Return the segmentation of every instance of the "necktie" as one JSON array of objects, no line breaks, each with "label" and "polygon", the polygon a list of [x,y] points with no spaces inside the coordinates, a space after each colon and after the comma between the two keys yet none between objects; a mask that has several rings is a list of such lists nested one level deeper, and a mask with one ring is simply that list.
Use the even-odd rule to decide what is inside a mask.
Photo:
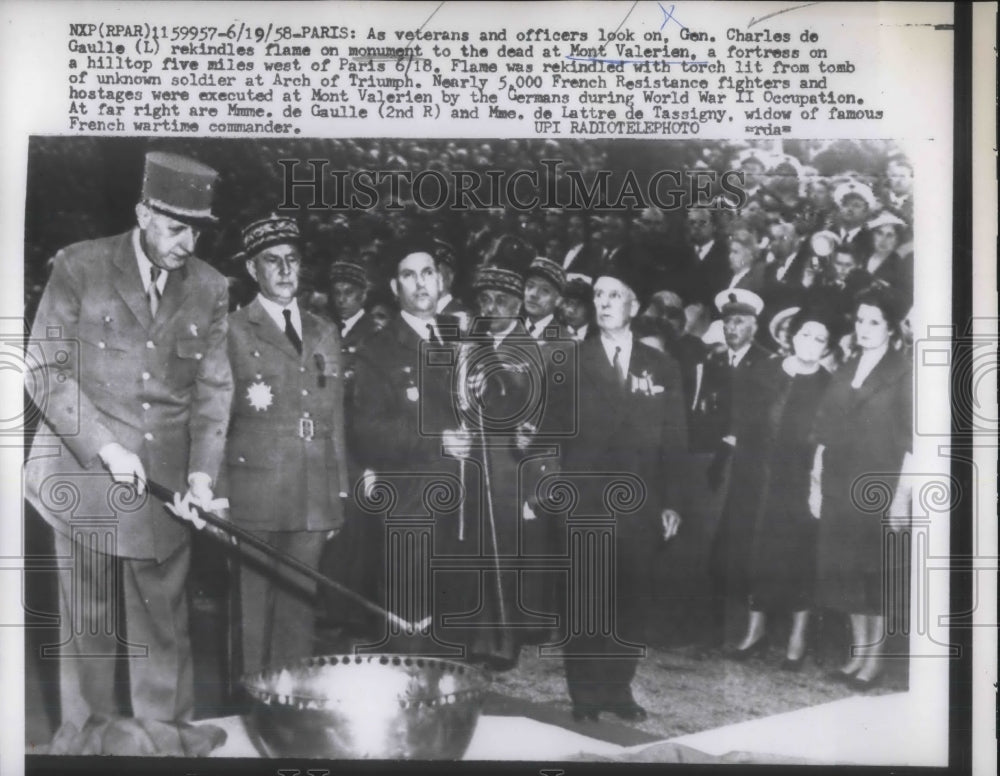
[{"label": "necktie", "polygon": [[155,318],[161,298],[160,291],[157,282],[162,270],[155,265],[150,267],[150,282],[147,288],[147,293],[151,314]]},{"label": "necktie", "polygon": [[735,368],[737,366],[736,355],[735,353],[730,353],[730,367],[731,367]]},{"label": "necktie", "polygon": [[301,355],[302,351],[302,342],[291,321],[291,311],[285,308],[282,312],[285,320],[285,326],[284,333],[294,347],[297,353]]},{"label": "necktie", "polygon": [[427,326],[429,337],[429,341],[438,344],[443,344],[443,342],[437,331],[437,330],[433,323],[429,322],[428,321]]},{"label": "necktie", "polygon": [[612,364],[621,387],[625,385],[627,376],[624,367],[620,346],[616,346]]}]

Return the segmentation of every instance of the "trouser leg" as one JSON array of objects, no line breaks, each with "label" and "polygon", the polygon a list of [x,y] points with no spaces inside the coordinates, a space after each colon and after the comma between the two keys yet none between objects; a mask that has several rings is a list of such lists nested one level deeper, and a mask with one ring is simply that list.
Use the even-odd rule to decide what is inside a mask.
[{"label": "trouser leg", "polygon": [[59,662],[61,723],[71,722],[80,730],[91,713],[113,715],[117,712],[114,694],[115,662],[119,640],[115,632],[117,621],[117,558],[101,552],[95,547],[76,542],[57,531],[53,535],[56,555],[64,560],[58,573],[60,629]]},{"label": "trouser leg", "polygon": [[132,656],[129,660],[129,673],[133,713],[135,717],[166,721],[191,719],[194,705],[193,664],[190,641],[186,584],[190,563],[190,544],[185,543],[164,561],[122,559],[127,631],[130,643],[149,647],[146,656]]},{"label": "trouser leg", "polygon": [[[253,672],[269,666],[283,664],[312,654],[315,629],[315,584],[293,571],[251,550],[240,562],[240,585],[242,648],[245,672]],[[318,566],[324,539],[324,532],[256,532],[258,536],[277,549],[289,554],[314,568]]]}]

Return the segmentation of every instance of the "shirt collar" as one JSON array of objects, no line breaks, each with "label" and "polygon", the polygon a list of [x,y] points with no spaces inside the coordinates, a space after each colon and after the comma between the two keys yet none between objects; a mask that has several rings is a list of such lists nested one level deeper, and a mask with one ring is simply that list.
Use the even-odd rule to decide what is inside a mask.
[{"label": "shirt collar", "polygon": [[362,308],[356,313],[341,323],[341,334],[346,335],[360,319],[364,314],[364,309]]},{"label": "shirt collar", "polygon": [[[146,293],[148,293],[150,280],[150,272],[153,266],[154,266],[145,253],[142,247],[140,237],[140,230],[137,228],[132,231],[132,243],[138,266],[143,288]],[[168,272],[162,269],[157,280],[157,287],[162,296],[167,280]]]},{"label": "shirt collar", "polygon": [[747,267],[734,274],[729,286],[729,288],[734,288],[738,282],[750,272],[751,267]]},{"label": "shirt collar", "polygon": [[[727,360],[731,362],[734,366],[738,366],[752,345],[752,341],[748,343],[738,350],[734,351],[727,349]],[[735,361],[732,360],[735,355]]]},{"label": "shirt collar", "polygon": [[289,305],[283,307],[279,304],[264,297],[262,294],[258,293],[257,300],[276,324],[280,330],[284,331],[285,325],[285,321],[283,313],[285,309],[291,310],[291,321],[297,333],[301,334],[302,328],[300,311],[296,299],[293,299]]},{"label": "shirt collar", "polygon": [[[417,335],[424,341],[429,341],[430,337],[428,329],[428,324],[435,325],[435,332],[437,328],[433,319],[422,319],[402,309],[400,312],[402,318]],[[437,336],[441,337],[439,331]]]},{"label": "shirt collar", "polygon": [[494,348],[499,348],[505,338],[513,331],[517,324],[517,320],[515,319],[510,321],[509,325],[501,332],[493,335],[494,343]]},{"label": "shirt collar", "polygon": [[715,240],[714,238],[696,247],[699,257],[699,259],[704,259],[710,251],[714,244]]},{"label": "shirt collar", "polygon": [[620,357],[622,362],[627,368],[630,363],[630,358],[633,345],[633,337],[630,329],[624,333],[613,335],[601,331],[600,340],[608,359],[609,363],[613,365],[615,349],[620,348]]},{"label": "shirt collar", "polygon": [[544,333],[545,329],[554,320],[554,314],[551,313],[531,325],[531,336],[536,339],[540,339]]}]

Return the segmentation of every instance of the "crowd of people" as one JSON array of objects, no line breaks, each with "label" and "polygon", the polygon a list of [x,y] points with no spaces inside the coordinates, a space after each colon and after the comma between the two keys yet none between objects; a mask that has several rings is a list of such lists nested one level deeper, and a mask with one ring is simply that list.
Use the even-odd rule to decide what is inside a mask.
[{"label": "crowd of people", "polygon": [[[130,660],[131,713],[169,721],[192,714],[191,657],[183,584],[191,559],[186,520],[202,527],[195,506],[215,512],[376,603],[374,609],[310,587],[276,562],[248,551],[238,566],[243,669],[251,672],[313,654],[317,621],[336,627],[346,649],[388,649],[404,638],[410,652],[456,656],[499,670],[513,668],[524,645],[560,645],[575,718],[596,719],[605,711],[634,722],[647,716],[630,691],[643,644],[663,598],[653,581],[664,542],[705,574],[710,590],[691,590],[689,613],[709,624],[702,637],[732,660],[744,660],[766,648],[774,613],[792,618],[782,668],[798,671],[806,657],[811,612],[842,612],[850,626],[852,649],[832,677],[864,691],[881,681],[888,606],[882,595],[885,532],[907,525],[912,390],[908,317],[913,299],[912,166],[885,145],[789,143],[781,150],[711,142],[677,147],[686,169],[741,172],[742,197],[721,190],[677,212],[491,208],[460,213],[425,211],[405,199],[385,211],[302,216],[278,211],[221,227],[239,243],[212,267],[194,256],[200,230],[218,220],[212,202],[223,188],[214,169],[175,153],[149,152],[135,227],[122,235],[71,245],[52,259],[31,330],[41,372],[31,385],[44,422],[35,446],[57,444],[58,454],[28,456],[25,492],[75,566],[58,572],[66,658],[60,662],[63,720],[116,711],[107,663],[69,658],[116,651],[118,634],[98,626],[118,594],[88,583],[120,561],[128,640],[150,644],[150,658]],[[355,165],[390,164],[447,170],[460,166],[530,168],[543,152],[562,152],[582,170],[620,163],[609,144],[476,144],[377,141],[337,146]],[[81,343],[79,365],[60,360],[54,330]],[[177,491],[168,513],[145,492],[147,479]],[[874,506],[857,488],[875,476],[892,497]],[[111,504],[119,519],[100,528],[76,516],[104,515]],[[68,479],[81,497],[68,500],[59,485]],[[727,621],[736,617],[741,634],[727,640]],[[81,590],[92,605],[73,609]]]}]

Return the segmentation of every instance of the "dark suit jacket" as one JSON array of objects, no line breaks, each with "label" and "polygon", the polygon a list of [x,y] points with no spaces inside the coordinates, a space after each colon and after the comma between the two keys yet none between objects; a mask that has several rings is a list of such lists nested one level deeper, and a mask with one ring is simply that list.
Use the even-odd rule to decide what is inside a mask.
[{"label": "dark suit jacket", "polygon": [[[58,253],[34,321],[29,349],[34,367],[25,384],[44,416],[25,467],[26,497],[55,529],[70,537],[73,516],[118,517],[116,554],[122,557],[166,559],[188,539],[188,525],[167,514],[162,504],[150,496],[135,502],[112,483],[97,454],[104,445],[115,441],[139,456],[148,477],[178,492],[186,491],[188,474],[199,470],[216,479],[221,465],[233,385],[226,349],[228,296],[226,280],[206,263],[192,256],[182,269],[169,273],[156,318],[152,320],[130,233],[73,244]],[[67,482],[77,498],[65,499]]]},{"label": "dark suit jacket", "polygon": [[[846,243],[846,247],[857,257],[860,262],[864,262],[871,254],[873,250],[873,234],[866,226],[862,226],[856,234]],[[840,234],[840,230],[838,228],[835,233]]]},{"label": "dark suit jacket", "polygon": [[802,286],[803,269],[807,266],[812,254],[810,246],[804,241],[780,279],[777,275],[785,261],[776,259],[770,264],[765,264],[763,289],[760,293],[764,301],[767,312],[762,318],[762,322],[769,322],[771,316],[783,309],[802,304],[807,289]]},{"label": "dark suit jacket", "polygon": [[[453,409],[451,375],[448,369],[436,367],[429,355],[430,351],[454,354],[454,345],[426,344],[401,316],[397,314],[385,328],[372,336],[356,361],[356,390],[355,411],[349,422],[351,446],[360,469],[369,468],[376,472],[427,471],[453,471],[454,459],[443,455],[441,449],[441,431],[458,428],[458,419]],[[438,317],[439,326],[444,329],[443,317]]]},{"label": "dark suit jacket", "polygon": [[[892,252],[879,266],[873,274],[874,279],[885,281],[907,300],[912,302],[913,294],[913,267],[912,258],[903,258],[896,252]],[[862,268],[864,268],[869,257],[863,257],[862,262]]]},{"label": "dark suit jacket", "polygon": [[[579,348],[578,435],[561,443],[563,468],[565,474],[604,472],[630,473],[642,481],[646,497],[639,514],[658,517],[663,508],[682,509],[681,483],[675,474],[686,443],[686,426],[681,371],[673,358],[634,339],[629,369],[629,386],[620,386],[599,337],[583,341]],[[602,501],[605,482],[582,486],[580,514],[607,514]]]},{"label": "dark suit jacket", "polygon": [[[686,304],[701,303],[711,308],[716,294],[727,286],[731,274],[728,262],[728,241],[720,235],[715,240],[707,255],[701,260],[694,245],[686,245],[678,253],[672,264],[667,276],[665,288],[680,293]],[[670,284],[676,284],[678,288],[673,288]]]},{"label": "dark suit jacket", "polygon": [[[226,482],[234,522],[260,531],[324,531],[340,526],[343,520],[341,493],[349,492],[345,436],[344,389],[340,338],[335,326],[301,308],[303,352],[300,356],[257,299],[229,316],[228,350],[236,386],[226,452]],[[313,438],[308,438],[311,422]]]},{"label": "dark suit jacket", "polygon": [[700,378],[696,378],[696,388],[692,411],[691,452],[711,452],[716,450],[724,437],[732,433],[732,409],[735,374],[748,370],[757,363],[771,357],[772,353],[753,341],[750,348],[735,369],[728,364],[728,350],[709,355],[702,366]]}]

